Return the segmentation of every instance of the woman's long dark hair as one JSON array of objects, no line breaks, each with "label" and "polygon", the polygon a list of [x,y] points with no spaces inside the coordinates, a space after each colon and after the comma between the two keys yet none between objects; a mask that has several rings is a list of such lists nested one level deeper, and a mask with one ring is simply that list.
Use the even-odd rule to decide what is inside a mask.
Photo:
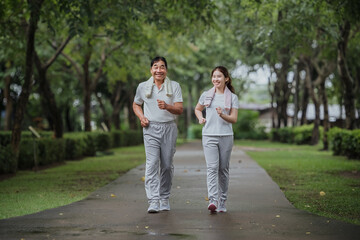
[{"label": "woman's long dark hair", "polygon": [[214,72],[217,70],[221,72],[222,72],[226,79],[227,77],[229,80],[225,83],[227,87],[228,87],[231,92],[235,94],[235,90],[233,86],[232,85],[232,80],[230,75],[226,67],[222,66],[218,66],[214,68],[211,73],[211,77],[212,77]]}]

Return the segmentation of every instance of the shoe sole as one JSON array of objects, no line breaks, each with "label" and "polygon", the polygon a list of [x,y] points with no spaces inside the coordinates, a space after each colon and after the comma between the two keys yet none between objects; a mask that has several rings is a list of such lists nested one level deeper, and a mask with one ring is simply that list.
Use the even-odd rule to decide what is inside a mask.
[{"label": "shoe sole", "polygon": [[208,210],[212,213],[216,213],[216,206],[214,204],[210,204],[208,207]]},{"label": "shoe sole", "polygon": [[159,213],[159,211],[157,210],[148,210],[148,213]]}]

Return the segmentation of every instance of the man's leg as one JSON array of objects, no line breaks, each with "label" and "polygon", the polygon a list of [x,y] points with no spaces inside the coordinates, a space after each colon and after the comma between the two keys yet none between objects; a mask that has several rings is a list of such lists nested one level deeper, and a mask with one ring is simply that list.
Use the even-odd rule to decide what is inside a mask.
[{"label": "man's leg", "polygon": [[[147,128],[144,128],[144,142],[146,157],[145,181],[145,189],[149,204],[155,204],[159,205],[159,170],[160,148],[160,141],[157,132],[157,125],[150,124]],[[154,212],[156,212],[156,208],[155,210]]]},{"label": "man's leg", "polygon": [[173,171],[174,173],[173,158],[176,150],[177,128],[176,123],[175,122],[171,123],[167,123],[163,125],[163,137],[161,142],[160,161],[160,199],[163,203],[163,210],[170,210],[170,208],[168,200],[170,196],[170,193],[172,185]]}]

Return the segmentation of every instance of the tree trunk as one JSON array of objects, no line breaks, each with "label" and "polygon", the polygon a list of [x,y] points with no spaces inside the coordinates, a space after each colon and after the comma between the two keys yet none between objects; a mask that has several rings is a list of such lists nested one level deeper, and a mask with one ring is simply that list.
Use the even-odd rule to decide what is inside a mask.
[{"label": "tree trunk", "polygon": [[48,81],[46,77],[46,74],[48,67],[42,67],[42,65],[40,59],[36,53],[36,51],[34,54],[35,64],[37,68],[39,76],[39,84],[42,100],[45,104],[43,104],[49,117],[49,123],[53,125],[51,126],[54,131],[54,134],[55,138],[62,138],[63,134],[63,122],[61,114],[61,112],[58,108],[56,102],[55,97],[51,89]]},{"label": "tree trunk", "polygon": [[84,92],[84,100],[83,98],[84,104],[84,129],[85,131],[89,131],[93,130],[91,128],[91,93],[88,88],[89,87],[85,87]]},{"label": "tree trunk", "polygon": [[[22,86],[22,90],[19,98],[16,110],[13,129],[12,134],[11,143],[13,151],[15,155],[16,159],[18,159],[19,151],[19,147],[21,139],[22,124],[26,107],[31,91],[32,86],[33,66],[33,60],[35,44],[35,34],[41,10],[40,11],[43,0],[28,0],[30,11],[30,15],[29,24],[27,29],[26,52],[25,67],[25,71],[24,82]],[[17,169],[17,162],[16,167]]]},{"label": "tree trunk", "polygon": [[128,93],[127,105],[128,107],[128,117],[130,129],[137,129],[137,118],[133,110],[132,105],[133,105],[134,93],[131,89]]},{"label": "tree trunk", "polygon": [[[193,113],[192,104],[192,88],[190,84],[188,84],[187,89],[188,87],[188,92],[187,107],[186,118],[185,125],[185,129],[189,129],[187,128],[191,125],[191,121]],[[187,137],[187,131],[185,131],[185,137]]]},{"label": "tree trunk", "polygon": [[295,65],[294,78],[295,85],[294,102],[294,108],[293,125],[294,127],[298,125],[298,121],[299,103],[299,99],[300,81],[299,71],[300,67],[300,63],[299,62]]},{"label": "tree trunk", "polygon": [[11,123],[13,108],[13,101],[10,94],[11,92],[10,87],[11,81],[11,77],[12,76],[8,75],[5,77],[4,96],[4,97],[6,101],[5,117],[4,122],[4,129],[5,131],[9,131],[11,128]]},{"label": "tree trunk", "polygon": [[291,94],[291,89],[287,80],[288,72],[290,67],[289,62],[290,64],[290,56],[289,49],[287,47],[281,48],[278,53],[278,55],[280,59],[281,64],[281,68],[279,69],[274,68],[275,72],[277,76],[277,80],[275,84],[275,92],[274,90],[277,106],[278,122],[278,126],[276,127],[280,128],[281,124],[285,127],[288,125],[287,120],[288,120],[287,111],[287,107],[289,98]]},{"label": "tree trunk", "polygon": [[274,90],[272,90],[271,82],[271,78],[269,76],[268,79],[268,91],[271,97],[271,118],[272,128],[276,128],[275,120],[274,101]]},{"label": "tree trunk", "polygon": [[118,130],[120,129],[120,114],[121,106],[120,102],[121,96],[122,86],[120,82],[117,82],[117,83],[114,90],[112,94],[112,98],[111,102],[113,110],[112,111],[112,115],[111,120],[112,118],[112,123],[117,131]]},{"label": "tree trunk", "polygon": [[337,61],[339,75],[345,90],[344,95],[344,100],[346,119],[346,129],[353,129],[356,127],[355,106],[355,94],[354,89],[355,87],[353,78],[351,77],[347,63],[346,55],[347,47],[350,31],[351,26],[349,21],[345,21],[344,25],[340,27],[340,33],[341,37],[338,43],[337,48],[338,52]]},{"label": "tree trunk", "polygon": [[68,106],[66,106],[65,113],[65,120],[67,131],[72,132],[74,131],[74,127],[72,123],[73,121],[71,120],[70,113],[70,107]]},{"label": "tree trunk", "polygon": [[306,85],[310,94],[310,95],[315,107],[315,114],[314,125],[312,135],[311,145],[315,145],[317,144],[319,140],[319,136],[320,114],[320,105],[318,99],[316,98],[315,91],[315,87],[313,83],[312,75],[313,70],[310,61],[308,61],[306,65]]},{"label": "tree trunk", "polygon": [[306,77],[302,82],[302,89],[303,95],[301,101],[301,107],[300,105],[302,116],[301,114],[300,124],[301,126],[305,124],[307,124],[307,116],[306,118],[307,113],[307,109],[309,101],[309,93],[306,82]]},{"label": "tree trunk", "polygon": [[99,103],[101,111],[103,115],[103,121],[109,130],[110,132],[111,128],[111,122],[106,110],[106,109],[100,96],[97,95],[99,94],[95,94],[96,97]]},{"label": "tree trunk", "polygon": [[323,148],[324,150],[328,150],[328,139],[329,123],[329,116],[328,105],[328,101],[325,88],[325,81],[322,81],[319,87],[320,87],[322,99],[323,106],[324,110],[323,129]]},{"label": "tree trunk", "polygon": [[89,50],[88,48],[85,58],[83,66],[83,73],[84,71],[83,78],[83,91],[84,111],[84,125],[85,131],[91,131],[91,104],[92,86],[92,82],[90,78],[89,68],[89,64],[91,57],[92,52],[91,45]]}]

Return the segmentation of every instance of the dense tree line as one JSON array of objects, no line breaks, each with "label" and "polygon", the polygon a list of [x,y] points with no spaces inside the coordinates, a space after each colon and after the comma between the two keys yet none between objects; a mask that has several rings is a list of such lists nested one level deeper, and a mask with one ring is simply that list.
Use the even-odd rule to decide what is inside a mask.
[{"label": "dense tree line", "polygon": [[[138,128],[136,119],[130,108],[137,84],[149,76],[149,60],[157,54],[167,57],[169,64],[169,76],[182,84],[186,109],[182,125],[183,130],[193,121],[192,109],[202,90],[210,86],[209,70],[216,65],[224,65],[233,71],[241,62],[255,70],[263,66],[269,66],[272,72],[269,78],[269,95],[277,114],[273,121],[274,129],[290,125],[286,111],[289,103],[295,103],[294,125],[306,124],[306,107],[311,100],[317,108],[313,134],[313,144],[317,143],[319,136],[319,111],[321,104],[325,109],[324,126],[325,132],[323,141],[326,149],[326,132],[328,128],[327,103],[335,100],[346,109],[346,129],[358,128],[355,111],[360,108],[359,86],[360,80],[360,33],[360,2],[355,0],[246,0],[212,1],[208,0],[186,1],[153,0],[149,1],[105,0],[76,1],[66,0],[45,1],[41,0],[5,0],[0,2],[0,96],[3,103],[0,107],[2,129],[12,131],[12,147],[18,152],[21,131],[35,122],[42,128],[54,131],[54,137],[61,138],[64,132],[79,130],[91,131],[95,125],[99,128],[103,122],[108,129],[120,129],[125,123],[131,128]],[[246,87],[246,79],[238,79],[234,82],[239,98]],[[303,114],[297,120],[298,112]]]}]

